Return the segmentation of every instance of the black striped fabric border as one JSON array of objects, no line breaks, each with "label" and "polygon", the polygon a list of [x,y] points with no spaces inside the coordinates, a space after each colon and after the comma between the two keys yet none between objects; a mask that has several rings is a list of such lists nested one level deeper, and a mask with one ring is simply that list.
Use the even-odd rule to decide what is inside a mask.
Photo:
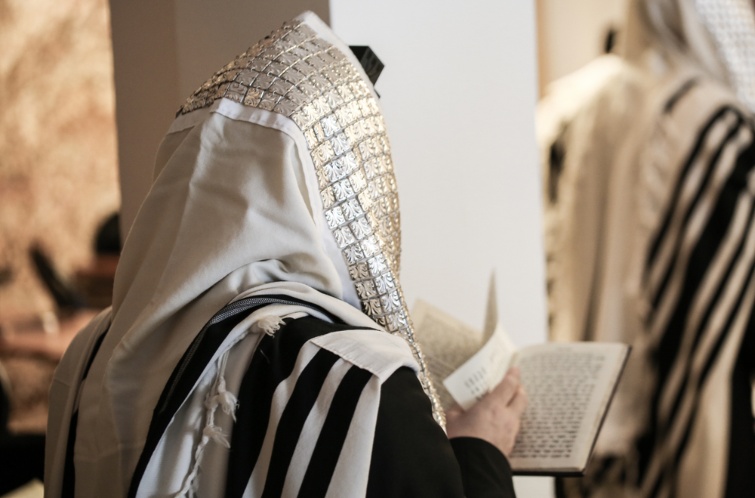
[{"label": "black striped fabric border", "polygon": [[[752,281],[755,266],[743,260],[743,251],[755,217],[755,203],[750,207],[744,229],[735,233],[731,232],[734,213],[738,200],[744,195],[751,195],[747,190],[749,178],[755,164],[755,147],[751,122],[735,109],[725,106],[714,113],[700,131],[692,149],[681,169],[664,215],[647,253],[644,280],[647,288],[650,274],[659,274],[657,266],[660,248],[672,238],[673,250],[661,273],[662,277],[656,289],[647,289],[653,310],[657,310],[666,299],[675,299],[667,324],[655,323],[659,318],[651,311],[646,324],[649,330],[660,327],[653,358],[657,371],[651,408],[651,418],[648,437],[650,444],[643,448],[641,481],[650,478],[645,474],[654,459],[663,458],[654,482],[643,482],[643,488],[651,492],[646,496],[658,496],[661,491],[674,491],[670,476],[683,457],[699,410],[693,410],[686,420],[680,420],[680,407],[692,380],[692,357],[698,350],[705,332],[716,309],[722,306],[731,306],[726,323],[706,341],[714,343],[704,358],[704,366],[695,379],[694,406],[699,406],[702,389],[716,363],[721,349],[738,314],[744,312],[751,316],[753,303],[742,302]],[[680,276],[676,276],[678,261],[692,215],[702,199],[710,199],[711,194],[716,196],[702,231],[691,247],[688,260]],[[705,278],[715,278],[715,287],[695,329],[690,331],[688,321],[694,301]],[[733,146],[739,147],[732,170],[717,193],[711,192],[710,180],[722,165],[724,149]],[[690,178],[691,166],[700,161],[705,168],[701,183],[693,195],[689,205],[680,206],[681,194]],[[744,264],[748,264],[746,276],[733,302],[721,303],[726,286],[731,284],[733,273]],[[727,239],[735,247],[721,274],[709,275],[710,265]],[[682,438],[676,448],[668,448],[666,438],[671,428],[678,423],[683,424]],[[667,393],[670,374],[678,363],[683,370],[683,379],[674,392]],[[682,359],[679,354],[684,334],[693,333],[691,353]],[[662,396],[671,396],[671,406],[667,418],[661,420],[660,401]],[[724,140],[710,148],[711,135],[722,126],[727,126]],[[681,278],[679,295],[674,297],[667,294],[673,278]],[[749,127],[749,142],[735,143],[745,127]],[[681,216],[681,223],[672,234],[672,220]]]}]

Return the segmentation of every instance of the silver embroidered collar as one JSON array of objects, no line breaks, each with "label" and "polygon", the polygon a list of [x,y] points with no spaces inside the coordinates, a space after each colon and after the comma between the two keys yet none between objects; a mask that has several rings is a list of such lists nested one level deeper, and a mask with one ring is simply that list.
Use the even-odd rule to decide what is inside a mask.
[{"label": "silver embroidered collar", "polygon": [[292,119],[304,133],[314,165],[327,222],[344,257],[365,313],[388,331],[403,336],[409,344],[420,365],[420,380],[432,403],[436,420],[444,426],[444,416],[428,373],[423,355],[414,338],[413,327],[398,279],[401,249],[399,203],[390,147],[382,115],[365,78],[338,48],[319,37],[313,29],[303,22],[294,21],[287,23],[237,57],[202,85],[181,107],[178,114],[183,114],[212,105],[214,101],[224,98],[252,107],[279,113]]}]

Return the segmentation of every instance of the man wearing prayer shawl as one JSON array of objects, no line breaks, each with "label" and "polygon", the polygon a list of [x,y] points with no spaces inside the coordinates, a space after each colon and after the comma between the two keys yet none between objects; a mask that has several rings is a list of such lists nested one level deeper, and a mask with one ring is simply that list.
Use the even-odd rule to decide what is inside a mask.
[{"label": "man wearing prayer shawl", "polygon": [[715,498],[753,496],[755,486],[755,442],[751,396],[755,359],[755,207],[754,190],[755,144],[752,111],[755,106],[755,15],[750,0],[631,0],[622,61],[586,105],[559,126],[550,126],[552,134],[541,142],[547,157],[549,278],[551,282],[552,335],[555,339],[623,341],[635,345],[628,368],[597,445],[594,470],[576,485],[576,496],[696,497]]},{"label": "man wearing prayer shawl", "polygon": [[152,186],[125,241],[116,277],[113,304],[78,335],[59,366],[52,385],[45,483],[46,496],[110,497],[403,496],[419,497],[514,496],[506,453],[511,450],[526,399],[514,371],[470,412],[448,412],[448,432],[411,326],[398,278],[400,245],[398,199],[388,140],[374,90],[353,54],[315,15],[307,13],[285,24],[220,70],[184,103],[158,151]]}]

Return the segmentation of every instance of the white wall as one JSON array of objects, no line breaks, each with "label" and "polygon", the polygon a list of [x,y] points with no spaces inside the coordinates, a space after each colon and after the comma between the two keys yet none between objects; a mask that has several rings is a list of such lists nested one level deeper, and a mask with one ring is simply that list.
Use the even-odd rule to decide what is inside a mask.
[{"label": "white wall", "polygon": [[455,2],[383,0],[379,9],[369,9],[369,0],[330,0],[333,29],[349,44],[369,44],[387,66],[375,87],[381,95],[399,181],[403,231],[402,283],[410,303],[417,297],[428,299],[474,325],[481,325],[488,275],[496,269],[504,322],[521,343],[541,341],[545,335],[539,183],[533,119],[536,88],[533,3],[529,2]]},{"label": "white wall", "polygon": [[[151,174],[158,144],[171,122],[176,109],[178,72],[175,37],[175,14],[172,2],[155,2],[148,0],[110,0],[116,109],[116,117],[121,199],[121,232],[124,237],[140,204],[151,184]],[[125,192],[138,192],[135,196],[124,195]]]},{"label": "white wall", "polygon": [[[440,306],[472,325],[482,327],[488,276],[495,269],[498,282],[499,309],[503,323],[519,345],[545,341],[546,334],[541,212],[533,114],[537,90],[534,0],[510,2],[474,0],[459,3],[446,0],[381,0],[331,0],[331,19],[334,30],[346,43],[370,45],[386,66],[376,86],[386,118],[399,185],[402,216],[403,248],[401,281],[410,306],[418,296]],[[517,478],[519,497],[552,497],[550,480],[539,478]]]}]

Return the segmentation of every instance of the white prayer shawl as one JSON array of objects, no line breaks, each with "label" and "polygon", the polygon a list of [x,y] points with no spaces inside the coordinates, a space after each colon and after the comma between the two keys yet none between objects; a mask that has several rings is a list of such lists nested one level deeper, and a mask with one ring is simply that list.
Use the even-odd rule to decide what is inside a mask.
[{"label": "white prayer shawl", "polygon": [[[326,222],[311,156],[301,130],[289,117],[219,98],[212,106],[177,117],[158,151],[153,184],[126,239],[116,276],[112,310],[106,310],[79,335],[60,364],[52,384],[45,481],[46,497],[61,496],[69,422],[78,408],[78,429],[75,444],[76,496],[124,497],[146,438],[152,413],[174,367],[205,323],[226,304],[250,295],[271,294],[292,296],[317,305],[353,327],[382,328],[359,310],[360,303],[342,255]],[[174,436],[201,411],[202,397],[217,376],[220,358],[225,366],[229,390],[237,380],[240,359],[254,350],[256,339],[240,324],[215,358],[168,437],[181,439],[181,451],[162,445],[161,454],[175,458],[175,472],[169,473],[164,465],[148,469],[140,496],[178,492],[187,482],[199,442],[198,435]],[[364,341],[349,341],[364,359],[373,375],[364,404],[358,408],[367,415],[349,446],[349,458],[360,465],[342,474],[333,492],[340,496],[358,496],[366,481],[365,458],[369,459],[370,446],[362,443],[373,428],[380,383],[400,365],[417,366],[407,355],[407,342],[388,334],[363,334]],[[338,46],[361,72],[360,65],[319,19],[309,12],[300,18],[325,39]],[[351,357],[337,344],[314,343],[302,352],[303,358],[314,348],[331,348],[348,363]],[[84,364],[98,339],[107,330],[91,365]],[[210,496],[213,483],[201,479],[196,485]],[[308,313],[312,311],[290,310],[280,315]],[[210,456],[216,446],[209,444],[206,450]],[[226,417],[220,423],[225,428],[231,417]],[[79,384],[87,367],[86,382]]]},{"label": "white prayer shawl", "polygon": [[[752,238],[755,226],[747,215],[753,178],[747,157],[753,144],[749,109],[742,103],[742,87],[735,92],[725,86],[737,68],[711,76],[710,56],[722,42],[703,29],[689,2],[632,2],[649,8],[655,26],[643,25],[642,36],[630,36],[628,62],[570,122],[560,138],[565,154],[558,186],[558,204],[549,208],[551,235],[548,239],[554,313],[552,330],[556,338],[570,340],[618,340],[634,345],[630,362],[596,448],[598,456],[635,459],[637,440],[644,434],[654,438],[646,469],[628,468],[629,483],[641,472],[639,496],[724,496],[731,462],[733,375],[753,313]],[[727,201],[717,197],[731,179],[737,160],[745,181],[726,193],[736,207],[730,217],[719,215]],[[717,250],[713,258],[695,267],[687,266],[706,243],[713,241]],[[657,23],[674,14],[682,15],[663,31]],[[719,239],[701,230],[715,224],[723,234]],[[752,426],[741,434],[746,442],[752,437]],[[689,49],[683,53],[678,50],[683,41]],[[683,167],[692,160],[693,167],[687,172]],[[703,176],[708,166],[713,176]]]},{"label": "white prayer shawl", "polygon": [[[755,109],[755,16],[751,0],[630,0],[627,4],[625,34],[621,37],[622,53],[629,61],[639,61],[645,58],[648,50],[655,52],[664,59],[663,65],[691,65],[711,79],[730,89],[739,101],[751,109]],[[657,65],[653,71],[661,69]]]},{"label": "white prayer shawl", "polygon": [[[269,482],[268,464],[276,446],[277,428],[297,385],[319,351],[327,350],[340,358],[330,369],[315,402],[306,419],[306,429],[298,438],[281,491],[281,496],[298,496],[329,413],[328,409],[345,378],[354,366],[371,374],[352,416],[348,433],[341,447],[338,462],[331,475],[318,477],[329,483],[326,496],[363,496],[367,489],[373,442],[382,383],[401,366],[417,367],[410,350],[403,340],[380,331],[353,330],[333,333],[315,338],[302,346],[292,374],[277,386],[270,407],[270,420],[257,464],[246,486],[244,496],[261,496]],[[238,392],[244,370],[261,336],[243,337],[257,318],[271,315],[285,317],[308,311],[299,309],[284,310],[273,306],[254,313],[240,324],[227,340],[231,343],[238,341],[225,359],[221,350],[219,360],[205,376],[192,394],[187,406],[182,407],[157,447],[143,476],[137,496],[183,496],[175,490],[194,490],[197,496],[223,496],[228,458],[227,440],[233,425],[233,416],[216,409],[212,436],[208,439],[196,428],[205,421],[206,400],[218,391],[215,379],[223,377],[229,393]],[[196,482],[189,482],[194,470]],[[204,453],[197,457],[198,448]],[[208,444],[201,448],[203,440]]]},{"label": "white prayer shawl", "polygon": [[[752,441],[753,425],[739,422],[751,414],[750,389],[741,385],[751,382],[750,374],[735,373],[752,340],[755,284],[751,271],[755,262],[755,227],[751,189],[755,178],[755,140],[750,113],[729,90],[693,72],[683,72],[667,80],[658,95],[666,102],[666,112],[648,128],[650,147],[637,153],[640,161],[637,202],[638,222],[635,279],[637,313],[646,327],[637,351],[652,368],[645,375],[651,398],[648,430],[654,446],[644,449],[649,461],[642,475],[641,496],[691,496],[722,497],[736,489],[738,473],[731,473],[732,459],[752,463],[752,450],[738,457],[732,445],[735,440]],[[734,396],[743,398],[736,412]]]},{"label": "white prayer shawl", "polygon": [[[751,201],[747,188],[730,194],[737,207],[732,217],[716,221],[718,194],[732,174],[738,157],[752,147],[752,127],[741,117],[750,115],[730,92],[690,69],[668,75],[633,116],[631,132],[623,135],[622,119],[615,124],[593,120],[601,113],[582,115],[567,132],[567,155],[572,152],[565,165],[562,188],[572,187],[560,197],[560,218],[549,220],[549,226],[558,226],[558,245],[551,245],[552,296],[555,315],[553,325],[558,339],[623,341],[633,345],[634,351],[596,448],[599,456],[633,456],[636,442],[652,423],[670,427],[653,448],[642,496],[723,496],[726,484],[732,398],[730,382],[752,311],[753,280],[748,272],[752,261],[752,236],[755,226],[747,214]],[[715,257],[705,265],[688,270],[689,257],[705,237],[702,231],[713,219],[725,233]],[[658,350],[669,351],[661,345],[668,334],[682,335],[675,357],[661,379],[655,377]],[[605,89],[595,103],[598,108],[605,101],[641,102],[618,94],[619,85]],[[570,311],[562,305],[584,302],[579,329]],[[687,317],[684,325],[668,325],[675,311]],[[685,178],[681,169],[696,153],[695,167]],[[663,107],[680,94],[672,114],[664,114]],[[728,108],[709,129],[704,128],[720,109]],[[660,411],[651,415],[654,396],[660,396]],[[650,262],[649,256],[654,244],[659,245],[658,256]],[[709,163],[714,175],[700,184]],[[702,282],[692,284],[690,275],[702,275]],[[574,132],[593,131],[575,141]],[[706,145],[697,153],[694,148],[698,139]],[[683,295],[683,289],[694,293],[690,302]],[[700,188],[700,202],[691,202]],[[578,171],[568,169],[583,160]],[[683,197],[672,198],[678,188]],[[692,340],[702,332],[700,343]],[[754,181],[749,170],[746,181]],[[696,82],[687,90],[684,83]]]}]

